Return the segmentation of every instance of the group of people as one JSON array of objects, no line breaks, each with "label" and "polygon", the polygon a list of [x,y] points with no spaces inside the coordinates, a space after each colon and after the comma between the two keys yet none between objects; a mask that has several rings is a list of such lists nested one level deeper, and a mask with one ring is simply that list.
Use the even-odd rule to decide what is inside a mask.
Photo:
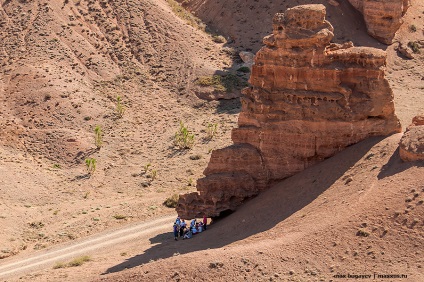
[{"label": "group of people", "polygon": [[194,235],[198,233],[200,233],[206,230],[207,228],[207,218],[205,214],[202,221],[197,221],[196,218],[192,219],[189,226],[187,224],[184,219],[177,217],[173,225],[173,229],[174,239],[178,241],[178,238],[186,239],[190,239]]}]

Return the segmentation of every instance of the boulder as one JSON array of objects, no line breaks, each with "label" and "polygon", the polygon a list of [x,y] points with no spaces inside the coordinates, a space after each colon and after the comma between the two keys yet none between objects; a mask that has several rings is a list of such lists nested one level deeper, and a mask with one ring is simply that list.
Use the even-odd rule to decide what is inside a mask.
[{"label": "boulder", "polygon": [[413,51],[412,51],[409,47],[402,43],[399,43],[398,48],[397,46],[397,51],[403,56],[408,59],[413,59],[414,57]]},{"label": "boulder", "polygon": [[250,68],[251,68],[254,62],[254,57],[255,55],[251,52],[245,51],[241,51],[239,54],[240,57],[244,63],[244,65]]},{"label": "boulder", "polygon": [[399,148],[399,153],[402,160],[407,162],[410,161],[420,161],[424,160],[424,113],[413,118],[412,123],[406,130],[400,141]]},{"label": "boulder", "polygon": [[406,12],[410,5],[410,0],[349,0],[350,3],[363,14],[367,29],[369,34],[377,39],[381,42],[387,44],[391,44],[396,32],[403,22],[402,17]]},{"label": "boulder", "polygon": [[177,210],[178,214],[189,219],[202,211],[209,216],[218,216],[234,210],[246,199],[256,195],[274,183],[292,175],[335,154],[348,146],[371,136],[386,135],[401,131],[400,124],[394,113],[393,94],[384,74],[386,53],[378,49],[363,47],[354,47],[352,43],[338,44],[331,43],[334,28],[325,18],[326,10],[324,5],[304,5],[289,9],[284,13],[277,13],[273,19],[273,33],[264,38],[264,47],[256,53],[250,79],[251,87],[245,88],[241,98],[242,110],[239,116],[238,125],[232,132],[233,145],[213,152],[208,166],[204,173],[205,177],[198,182],[197,194],[181,197]]}]

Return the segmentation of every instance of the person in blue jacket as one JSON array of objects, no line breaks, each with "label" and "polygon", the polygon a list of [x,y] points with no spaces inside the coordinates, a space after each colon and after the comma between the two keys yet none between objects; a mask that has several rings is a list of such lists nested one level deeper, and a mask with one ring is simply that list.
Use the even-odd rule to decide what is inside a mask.
[{"label": "person in blue jacket", "polygon": [[176,223],[174,223],[173,228],[174,239],[177,240],[179,231],[179,225]]}]

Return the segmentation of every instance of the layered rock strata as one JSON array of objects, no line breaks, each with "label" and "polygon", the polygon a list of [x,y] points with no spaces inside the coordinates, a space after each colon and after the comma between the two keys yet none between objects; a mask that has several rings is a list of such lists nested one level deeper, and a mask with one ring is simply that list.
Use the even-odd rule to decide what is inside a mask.
[{"label": "layered rock strata", "polygon": [[406,130],[400,141],[399,148],[399,153],[402,160],[407,161],[420,161],[424,160],[424,113],[413,118],[412,123]]},{"label": "layered rock strata", "polygon": [[245,200],[255,195],[273,183],[290,176],[333,155],[347,146],[358,142],[370,136],[385,135],[400,131],[400,124],[394,113],[393,95],[383,71],[387,54],[381,50],[363,47],[353,47],[352,42],[341,45],[329,43],[333,37],[333,28],[329,22],[325,20],[326,11],[324,5],[304,5],[289,9],[283,14],[278,12],[273,19],[273,34],[264,38],[264,46],[256,55],[250,79],[251,87],[243,90],[242,107],[237,128],[232,131],[232,138],[234,145],[213,152],[208,166],[204,173],[206,177],[198,180],[197,192],[181,196],[177,209],[179,215],[188,218],[204,214],[215,217],[234,210]]},{"label": "layered rock strata", "polygon": [[403,22],[402,17],[406,12],[410,5],[410,0],[349,0],[350,3],[363,14],[367,29],[369,34],[385,44],[391,44],[395,34]]}]

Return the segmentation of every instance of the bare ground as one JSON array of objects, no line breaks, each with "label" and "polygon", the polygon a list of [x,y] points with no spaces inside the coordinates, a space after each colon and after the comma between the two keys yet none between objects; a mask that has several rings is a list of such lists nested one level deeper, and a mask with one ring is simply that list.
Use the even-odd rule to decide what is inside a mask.
[{"label": "bare ground", "polygon": [[[96,233],[139,222],[148,222],[173,211],[161,205],[171,194],[191,192],[208,161],[210,150],[230,144],[230,131],[236,124],[239,106],[236,101],[206,102],[197,99],[192,90],[195,78],[201,75],[223,72],[241,63],[229,56],[228,46],[240,50],[258,50],[262,36],[270,31],[269,16],[283,8],[272,5],[256,7],[261,24],[250,24],[250,5],[223,7],[233,14],[212,19],[226,33],[225,27],[232,27],[240,39],[231,44],[218,44],[208,35],[175,16],[164,1],[78,1],[60,2],[40,1],[1,1],[0,74],[0,222],[0,267],[61,244],[70,245]],[[381,274],[408,274],[408,281],[422,281],[423,218],[422,163],[402,164],[396,152],[399,134],[384,139],[373,139],[354,146],[321,164],[280,183],[224,220],[214,223],[208,231],[191,240],[175,242],[167,231],[101,249],[92,255],[92,260],[77,268],[52,269],[53,263],[44,270],[12,279],[43,281],[109,280],[114,281],[149,280],[165,281],[181,279],[215,281],[227,280],[328,281],[337,273]],[[412,61],[399,56],[395,50],[397,43],[387,48],[368,36],[356,13],[343,4],[338,8],[328,5],[329,19],[336,28],[336,40],[350,39],[357,45],[372,46],[388,50],[387,76],[394,92],[396,112],[405,128],[424,105],[423,54],[416,54]],[[406,43],[423,39],[423,2],[414,0],[396,40]],[[181,119],[195,135],[196,142],[192,150],[176,150],[171,142]],[[102,148],[95,150],[93,129],[100,124],[104,133]],[[207,123],[219,123],[218,134],[211,140],[205,139]],[[88,156],[97,160],[97,169],[90,177],[83,162]],[[115,108],[117,95],[121,96],[126,110],[122,118],[117,117]],[[222,11],[221,2],[216,1],[209,11]],[[285,1],[283,5],[295,5],[312,1]],[[346,11],[355,15],[354,19],[343,16]],[[149,163],[153,164],[146,174],[143,167]],[[416,33],[410,30],[411,25],[418,27]],[[158,177],[151,181],[154,169]]]}]

